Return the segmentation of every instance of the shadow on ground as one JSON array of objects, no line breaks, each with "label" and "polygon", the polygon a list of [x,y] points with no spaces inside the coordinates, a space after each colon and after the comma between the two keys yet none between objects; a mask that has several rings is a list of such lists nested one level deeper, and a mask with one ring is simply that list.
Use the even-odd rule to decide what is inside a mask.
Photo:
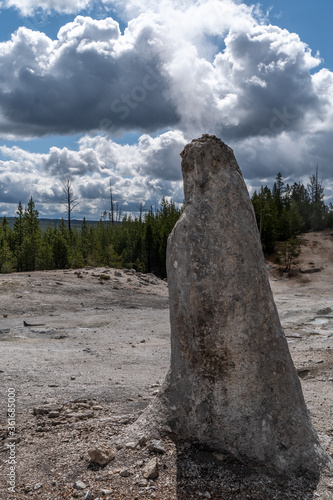
[{"label": "shadow on ground", "polygon": [[178,450],[177,455],[177,500],[206,499],[219,500],[310,500],[314,498],[314,493],[319,481],[319,475],[310,477],[306,475],[299,476],[271,475],[261,469],[246,467],[242,465],[219,460],[214,454],[198,449],[192,448],[183,450]]}]

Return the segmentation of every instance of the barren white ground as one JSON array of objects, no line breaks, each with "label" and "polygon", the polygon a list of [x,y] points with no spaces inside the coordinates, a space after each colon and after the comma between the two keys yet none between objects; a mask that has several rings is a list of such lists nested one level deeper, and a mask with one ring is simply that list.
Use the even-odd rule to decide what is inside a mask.
[{"label": "barren white ground", "polygon": [[[275,498],[305,500],[315,498],[326,500],[333,498],[333,477],[326,471],[319,478],[281,478],[234,464],[227,464],[205,451],[176,446],[168,439],[161,443],[164,453],[149,450],[149,445],[117,448],[115,459],[103,467],[90,462],[87,450],[99,442],[115,445],[118,436],[135,420],[154,397],[168,370],[170,351],[170,335],[167,284],[153,276],[111,269],[91,269],[52,271],[0,275],[0,378],[1,384],[0,499],[46,499],[93,498],[126,499],[147,498],[188,500],[193,498],[270,500]],[[280,275],[273,264],[267,263],[272,289],[294,362],[301,378],[303,390],[313,423],[320,436],[323,447],[333,456],[333,232],[304,234],[300,267],[304,271],[321,271],[301,273],[292,279]],[[15,458],[16,462],[15,493],[8,492],[8,445],[7,388],[15,389],[16,405]],[[155,480],[146,480],[142,473],[144,465],[154,457],[158,457],[159,475]],[[73,487],[78,480],[83,482],[84,489]]]}]

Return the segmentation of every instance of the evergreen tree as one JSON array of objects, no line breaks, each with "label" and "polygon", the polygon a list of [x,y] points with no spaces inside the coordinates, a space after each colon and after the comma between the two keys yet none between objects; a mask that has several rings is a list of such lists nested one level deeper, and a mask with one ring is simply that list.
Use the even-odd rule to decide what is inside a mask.
[{"label": "evergreen tree", "polygon": [[98,265],[98,256],[96,253],[96,232],[94,228],[95,227],[90,227],[89,230],[89,248],[87,261],[87,265],[95,266]]},{"label": "evergreen tree", "polygon": [[43,239],[39,252],[38,257],[38,269],[54,269],[55,267],[54,261],[53,254],[52,244],[47,241]]},{"label": "evergreen tree", "polygon": [[23,235],[24,237],[22,247],[22,264],[23,270],[37,270],[38,258],[41,246],[41,232],[39,228],[39,222],[38,217],[39,213],[35,206],[32,196],[31,196],[24,213],[22,222],[23,226]]},{"label": "evergreen tree", "polygon": [[324,201],[324,189],[322,185],[322,181],[319,180],[319,168],[317,164],[315,173],[310,177],[309,181],[308,188],[311,204],[312,213],[311,216],[312,229],[316,231],[325,228],[325,213],[326,213]]},{"label": "evergreen tree", "polygon": [[120,269],[123,267],[123,262],[121,257],[116,253],[112,244],[109,244],[106,250],[106,255],[105,264],[110,267]]},{"label": "evergreen tree", "polygon": [[61,229],[56,229],[54,235],[52,247],[53,263],[54,261],[55,268],[60,269],[66,269],[69,265],[69,248],[68,243]]},{"label": "evergreen tree", "polygon": [[287,239],[291,237],[291,226],[290,215],[290,211],[288,211],[286,207],[283,207],[282,211],[279,218],[278,219],[278,224],[277,239],[282,241]]},{"label": "evergreen tree", "polygon": [[290,210],[292,198],[291,199],[292,187],[287,183],[284,188],[283,193],[283,204],[284,206],[287,210],[288,211]]},{"label": "evergreen tree", "polygon": [[0,249],[0,269],[1,273],[9,273],[15,270],[16,268],[16,260],[14,255],[10,249],[8,242],[5,239]]},{"label": "evergreen tree", "polygon": [[107,257],[109,242],[108,226],[101,220],[97,223],[96,232],[96,237],[94,250],[94,254],[97,261],[98,265],[108,265],[106,261],[107,261]]},{"label": "evergreen tree", "polygon": [[326,224],[329,229],[333,229],[333,204],[331,203],[330,203],[327,211],[326,218]]},{"label": "evergreen tree", "polygon": [[129,215],[125,215],[119,224],[120,211],[119,207],[115,210],[118,223],[113,225],[100,221],[97,226],[89,229],[86,220],[83,220],[80,233],[74,229],[69,231],[63,219],[57,228],[47,227],[43,234],[39,226],[39,213],[31,196],[28,205],[23,212],[22,202],[19,203],[15,218],[13,233],[9,228],[5,217],[0,227],[0,236],[1,262],[6,264],[5,269],[12,269],[16,264],[19,271],[30,271],[38,269],[47,269],[73,267],[81,267],[85,265],[104,265],[114,267],[133,267],[142,272],[152,271],[162,277],[166,276],[165,262],[166,256],[166,243],[169,235],[174,225],[182,213],[182,208],[177,208],[173,202],[163,199],[159,208],[150,211],[143,216],[143,205],[140,206],[140,217],[133,218]]},{"label": "evergreen tree", "polygon": [[276,177],[276,181],[274,184],[272,192],[273,199],[277,209],[278,217],[280,217],[283,209],[283,188],[284,184],[281,172],[279,172]]},{"label": "evergreen tree", "polygon": [[69,244],[70,237],[69,236],[69,231],[67,227],[66,226],[65,222],[63,218],[61,218],[59,229],[62,236]]},{"label": "evergreen tree", "polygon": [[264,252],[268,254],[274,252],[275,242],[277,239],[277,232],[278,214],[276,205],[270,189],[266,186],[261,188],[260,193],[255,192],[252,197],[252,201],[256,217],[261,240]]},{"label": "evergreen tree", "polygon": [[89,230],[86,221],[85,217],[83,218],[80,234],[80,248],[83,261],[83,264],[86,264],[88,258],[90,245],[89,242]]},{"label": "evergreen tree", "polygon": [[298,206],[297,202],[293,199],[291,202],[290,211],[290,236],[296,236],[302,233],[305,224],[303,219],[298,208]]},{"label": "evergreen tree", "polygon": [[153,214],[151,209],[146,218],[145,225],[144,245],[146,256],[146,266],[148,273],[153,272],[154,246],[153,223]]},{"label": "evergreen tree", "polygon": [[5,240],[4,232],[2,227],[1,220],[0,222],[0,247],[1,249],[3,245]]},{"label": "evergreen tree", "polygon": [[309,194],[306,188],[303,184],[295,182],[291,189],[291,201],[294,201],[296,204],[299,212],[304,222],[304,226],[303,230],[311,230],[311,204]]},{"label": "evergreen tree", "polygon": [[280,259],[282,259],[284,266],[284,271],[290,273],[292,269],[292,266],[296,266],[298,263],[298,258],[301,252],[301,241],[294,236],[281,244],[278,255]]},{"label": "evergreen tree", "polygon": [[6,216],[3,217],[2,226],[2,236],[4,241],[8,242],[10,239],[11,233]]},{"label": "evergreen tree", "polygon": [[22,253],[22,248],[24,236],[23,219],[24,214],[22,204],[20,200],[16,214],[17,214],[14,221],[13,236],[14,246],[15,250],[14,251],[17,262],[17,270],[21,272],[23,268]]}]

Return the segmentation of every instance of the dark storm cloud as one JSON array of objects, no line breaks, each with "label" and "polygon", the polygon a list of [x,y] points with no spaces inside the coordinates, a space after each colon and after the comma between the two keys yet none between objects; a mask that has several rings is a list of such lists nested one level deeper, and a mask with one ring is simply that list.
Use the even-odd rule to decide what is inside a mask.
[{"label": "dark storm cloud", "polygon": [[[2,76],[0,86],[0,131],[4,134],[8,133],[26,136],[39,136],[52,133],[63,134],[88,131],[101,128],[109,133],[116,131],[135,129],[153,130],[175,124],[178,120],[175,108],[164,96],[166,89],[166,82],[161,73],[161,62],[159,57],[149,45],[149,37],[151,33],[145,26],[134,35],[130,34],[126,37],[120,37],[118,24],[110,19],[97,21],[79,16],[76,20],[60,30],[58,42],[52,42],[45,35],[22,28],[12,37],[12,41],[2,45],[0,53],[0,64]],[[17,59],[17,53],[20,48],[27,54]]]},{"label": "dark storm cloud", "polygon": [[[311,71],[320,63],[296,35],[274,26],[258,23],[249,9],[230,1],[220,2],[210,0],[191,10],[187,28],[182,24],[185,20],[183,11],[167,12],[165,16],[149,13],[132,20],[122,36],[117,22],[110,18],[98,21],[87,17],[79,16],[60,30],[56,41],[50,40],[45,34],[20,28],[11,41],[0,44],[0,132],[5,136],[37,136],[101,130],[113,137],[122,132],[134,130],[149,132],[176,127],[193,137],[205,132],[215,133],[229,140],[245,139],[252,136],[277,136],[286,130],[303,132],[309,113],[318,118],[323,112],[327,97],[325,92],[318,93]],[[209,37],[215,35],[220,29],[224,50],[220,51],[215,47],[216,54],[213,62],[199,55],[202,43],[209,43]]]}]

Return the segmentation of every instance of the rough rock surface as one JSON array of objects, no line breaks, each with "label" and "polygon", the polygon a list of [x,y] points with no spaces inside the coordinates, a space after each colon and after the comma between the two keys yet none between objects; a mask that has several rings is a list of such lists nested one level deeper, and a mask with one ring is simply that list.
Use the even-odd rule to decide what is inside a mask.
[{"label": "rough rock surface", "polygon": [[157,458],[152,458],[148,463],[143,469],[143,477],[146,479],[156,479],[158,476],[158,462]]},{"label": "rough rock surface", "polygon": [[271,292],[253,210],[241,172],[231,149],[216,137],[206,135],[185,147],[182,157],[186,210],[169,237],[167,257],[171,328],[171,366],[163,389],[154,410],[162,414],[175,439],[190,442],[220,453],[225,457],[272,468],[281,472],[292,472],[302,470],[316,472],[330,460],[322,449],[309,417],[298,376],[293,364]]},{"label": "rough rock surface", "polygon": [[92,462],[96,463],[100,465],[104,465],[108,463],[115,458],[116,454],[114,449],[104,443],[101,443],[88,450],[88,454]]}]

